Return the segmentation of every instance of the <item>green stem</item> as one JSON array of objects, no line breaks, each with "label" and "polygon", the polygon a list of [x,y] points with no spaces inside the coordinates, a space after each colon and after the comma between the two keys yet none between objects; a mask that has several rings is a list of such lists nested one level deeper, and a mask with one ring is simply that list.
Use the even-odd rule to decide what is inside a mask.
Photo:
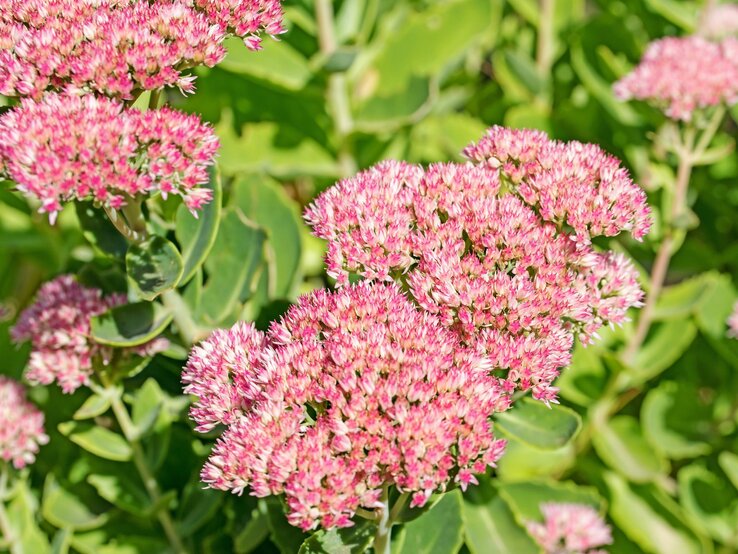
[{"label": "green stem", "polygon": [[163,293],[161,297],[163,304],[169,309],[173,316],[173,319],[179,330],[182,337],[187,344],[193,344],[203,338],[204,332],[194,320],[191,315],[190,310],[180,295],[174,289]]},{"label": "green stem", "polygon": [[116,210],[106,205],[103,208],[109,219],[114,226],[128,241],[136,243],[142,242],[145,238],[145,235],[131,229],[120,213]]},{"label": "green stem", "polygon": [[142,209],[143,199],[142,197],[136,198],[128,197],[126,200],[126,204],[122,207],[122,211],[127,221],[129,227],[136,233],[145,238],[147,234],[146,221],[143,216]]},{"label": "green stem", "polygon": [[539,19],[537,39],[536,58],[536,67],[539,75],[543,82],[547,85],[538,98],[539,102],[544,102],[547,108],[550,102],[547,96],[551,88],[550,84],[552,79],[551,74],[551,70],[553,65],[555,44],[555,4],[556,0],[539,0]]},{"label": "green stem", "polygon": [[163,89],[158,89],[156,90],[152,90],[150,96],[148,106],[149,111],[150,110],[159,108],[160,99]]},{"label": "green stem", "polygon": [[7,489],[8,473],[7,468],[7,464],[3,463],[0,472],[0,530],[6,546],[11,554],[23,554],[22,546],[16,541],[15,536],[12,530],[9,518],[5,509],[5,502],[8,490]]},{"label": "green stem", "polygon": [[145,454],[138,437],[133,423],[119,393],[113,389],[113,385],[101,374],[101,380],[111,401],[111,406],[120,428],[131,447],[133,455],[133,460],[156,511],[157,517],[172,547],[177,554],[183,554],[187,552],[177,531],[176,527],[167,507],[163,504],[161,492],[152,470],[148,465]]},{"label": "green stem", "polygon": [[385,485],[380,499],[383,505],[379,510],[379,517],[377,525],[377,529],[374,540],[374,550],[375,554],[391,554],[391,533],[392,521],[390,516],[389,495],[389,487]]},{"label": "green stem", "polygon": [[[347,84],[345,76],[339,73],[332,73],[328,79],[327,101],[334,125],[334,130],[338,143],[338,160],[343,178],[349,176],[356,172],[357,165],[351,151],[349,138],[353,130],[353,123],[347,89]],[[315,11],[318,28],[318,35],[320,51],[327,57],[334,53],[338,46],[335,34],[335,26],[332,0],[315,0]]]}]

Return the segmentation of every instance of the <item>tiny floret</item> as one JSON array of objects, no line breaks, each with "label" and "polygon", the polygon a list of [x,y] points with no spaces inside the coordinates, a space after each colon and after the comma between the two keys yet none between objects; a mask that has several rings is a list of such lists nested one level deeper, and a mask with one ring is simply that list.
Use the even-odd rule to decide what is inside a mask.
[{"label": "tiny floret", "polygon": [[527,529],[546,554],[604,554],[604,550],[596,549],[602,546],[612,544],[611,530],[593,507],[587,505],[570,503],[544,503],[539,507],[544,519],[543,523],[531,521],[527,523]]},{"label": "tiny floret", "polygon": [[[11,336],[16,343],[31,341],[31,354],[25,376],[31,383],[46,385],[56,381],[65,393],[71,393],[81,386],[88,385],[93,371],[94,362],[108,363],[114,354],[113,348],[96,343],[91,336],[91,318],[126,302],[125,296],[120,294],[104,296],[99,289],[82,286],[70,275],[63,275],[42,285],[33,304],[22,312],[16,324],[11,331]],[[155,339],[148,343],[132,349],[120,349],[120,355],[151,355],[166,348],[167,342],[163,339]]]},{"label": "tiny floret", "polygon": [[23,193],[40,201],[40,210],[54,216],[62,207],[63,202],[73,200],[93,200],[114,209],[120,208],[133,197],[155,193],[181,195],[190,211],[196,211],[211,198],[210,190],[200,186],[208,182],[208,167],[213,164],[219,143],[211,127],[197,117],[168,108],[143,112],[133,108],[125,108],[119,101],[90,95],[48,94],[40,103],[25,98],[20,105],[0,117],[0,173],[15,181]]},{"label": "tiny floret", "polygon": [[668,117],[677,120],[690,121],[695,111],[719,105],[734,105],[738,100],[738,64],[736,39],[730,37],[722,42],[712,42],[700,36],[691,36],[683,38],[671,37],[658,40],[650,44],[638,66],[614,85],[615,95],[624,100],[634,99],[647,101],[665,112]]},{"label": "tiny floret", "polygon": [[44,415],[37,407],[26,399],[26,392],[23,385],[8,377],[0,375],[0,459],[12,463],[15,468],[20,469],[34,462],[40,446],[45,444],[50,440],[44,431]]},{"label": "tiny floret", "polygon": [[239,493],[248,490],[255,496],[284,495],[290,523],[303,529],[349,527],[357,508],[376,509],[384,486],[392,485],[411,496],[411,506],[423,506],[431,494],[457,484],[464,489],[501,457],[505,442],[494,437],[490,416],[507,409],[511,400],[498,379],[490,375],[486,358],[460,346],[454,335],[442,327],[432,315],[416,309],[395,285],[365,282],[330,293],[324,289],[305,295],[263,336],[249,325],[239,324],[229,331],[219,331],[193,350],[183,376],[186,389],[200,397],[191,414],[202,428],[208,429],[217,421],[226,426],[200,476],[210,487]]}]

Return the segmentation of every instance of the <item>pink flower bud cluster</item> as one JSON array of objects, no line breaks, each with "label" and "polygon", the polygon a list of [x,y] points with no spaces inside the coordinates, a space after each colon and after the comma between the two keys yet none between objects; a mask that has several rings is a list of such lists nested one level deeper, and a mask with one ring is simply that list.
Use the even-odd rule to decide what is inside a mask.
[{"label": "pink flower bud cluster", "polygon": [[651,222],[644,192],[634,184],[619,163],[595,146],[551,141],[541,132],[492,128],[479,143],[464,152],[478,164],[433,164],[427,170],[401,162],[385,162],[344,181],[322,194],[308,209],[305,216],[317,236],[328,240],[327,269],[344,286],[350,272],[381,281],[403,281],[415,301],[457,334],[461,341],[488,356],[495,369],[505,372],[507,390],[532,390],[535,398],[555,402],[557,388],[551,386],[561,367],[568,365],[575,336],[588,343],[603,324],[622,324],[630,307],[639,306],[642,296],[635,270],[625,256],[593,249],[590,239],[599,235],[612,236],[626,229],[639,239],[647,232]]},{"label": "pink flower bud cluster", "polygon": [[0,10],[0,95],[40,97],[44,91],[71,88],[129,100],[142,90],[155,90],[167,86],[177,86],[184,92],[194,91],[193,77],[182,72],[200,64],[212,67],[226,57],[223,42],[228,32],[241,36],[250,48],[258,49],[261,29],[273,35],[283,32],[281,6],[279,0],[253,0],[238,3],[226,0],[8,0],[9,4]]},{"label": "pink flower bud cluster", "polygon": [[265,335],[248,324],[238,324],[228,331],[218,331],[192,351],[183,374],[184,390],[199,397],[190,414],[203,432],[220,423],[226,426],[200,476],[211,487],[241,493],[248,487],[255,496],[285,495],[289,522],[304,529],[347,527],[358,508],[371,510],[379,506],[383,486],[391,485],[411,495],[411,506],[423,506],[431,494],[456,484],[464,488],[489,466],[493,466],[504,450],[504,441],[494,438],[490,416],[508,408],[510,400],[484,357],[460,346],[454,334],[443,328],[431,314],[417,310],[396,285],[364,282],[332,293],[322,289],[302,297]]},{"label": "pink flower bud cluster", "polygon": [[587,505],[568,503],[545,503],[539,506],[545,522],[527,522],[527,529],[546,554],[605,554],[604,550],[594,548],[613,543],[610,528],[593,508]]},{"label": "pink flower bud cluster", "polygon": [[[71,275],[63,275],[42,285],[33,304],[22,312],[16,324],[11,331],[11,336],[16,343],[31,341],[32,349],[25,377],[32,383],[46,385],[56,381],[65,393],[71,393],[81,386],[88,385],[95,360],[106,364],[113,354],[113,349],[95,342],[91,336],[91,318],[126,302],[125,296],[118,294],[103,296],[101,290],[80,285]],[[166,339],[156,339],[140,347],[119,350],[122,355],[152,355],[167,348]]]},{"label": "pink flower bud cluster", "polygon": [[729,318],[727,322],[728,326],[728,336],[738,339],[738,303],[737,301],[733,308],[733,311]]},{"label": "pink flower bud cluster", "polygon": [[212,164],[219,145],[211,127],[197,118],[168,108],[143,112],[133,108],[126,108],[116,100],[87,95],[81,96],[50,93],[38,102],[25,98],[19,106],[0,117],[0,175],[4,174],[17,183],[20,190],[41,202],[41,211],[54,215],[61,209],[63,201],[91,199],[116,209],[125,204],[127,198],[156,192],[181,195],[189,209],[195,211],[210,200],[210,191],[199,186],[208,182],[208,166]]},{"label": "pink flower bud cluster", "polygon": [[48,443],[49,439],[44,430],[44,415],[38,408],[26,399],[25,388],[19,383],[8,377],[0,375],[0,458],[6,462],[11,462],[15,468],[20,469],[34,462],[40,446]]},{"label": "pink flower bud cluster", "polygon": [[614,85],[615,95],[624,100],[634,99],[648,101],[664,111],[667,116],[677,120],[690,121],[695,111],[723,104],[732,105],[738,102],[738,38],[727,38],[721,42],[711,42],[697,35],[682,38],[670,37],[655,41],[649,45],[642,60],[636,68]]}]

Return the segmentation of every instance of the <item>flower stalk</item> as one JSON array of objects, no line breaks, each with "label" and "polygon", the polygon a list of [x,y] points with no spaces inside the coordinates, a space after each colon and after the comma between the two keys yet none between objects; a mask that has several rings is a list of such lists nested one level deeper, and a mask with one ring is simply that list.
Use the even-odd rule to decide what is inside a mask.
[{"label": "flower stalk", "polygon": [[8,484],[8,464],[2,463],[0,471],[0,531],[2,535],[3,542],[0,546],[8,549],[11,554],[23,554],[22,546],[18,542],[12,529],[8,515],[5,508],[5,503],[8,493],[7,482]]}]

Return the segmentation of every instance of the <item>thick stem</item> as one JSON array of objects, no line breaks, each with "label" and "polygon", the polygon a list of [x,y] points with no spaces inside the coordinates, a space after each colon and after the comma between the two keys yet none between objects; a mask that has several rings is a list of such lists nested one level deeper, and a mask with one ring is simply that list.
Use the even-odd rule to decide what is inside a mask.
[{"label": "thick stem", "polygon": [[131,229],[125,220],[118,211],[105,205],[103,208],[109,219],[114,226],[128,241],[136,243],[143,241],[145,239],[145,235]]},{"label": "thick stem", "polygon": [[0,531],[5,544],[11,554],[23,554],[23,550],[20,544],[16,540],[15,536],[12,530],[9,518],[5,509],[5,502],[7,494],[7,489],[8,473],[6,464],[2,462],[2,468],[0,471]]},{"label": "thick stem", "polygon": [[135,431],[135,427],[119,394],[111,389],[112,385],[104,380],[102,376],[103,383],[108,391],[113,412],[124,435],[131,447],[133,454],[133,460],[151,500],[156,508],[156,515],[172,547],[177,554],[183,554],[187,552],[177,531],[176,527],[167,507],[162,503],[162,495],[155,477],[147,462],[145,454]]},{"label": "thick stem", "polygon": [[379,518],[377,524],[377,529],[374,540],[374,550],[375,554],[391,554],[391,532],[392,522],[390,514],[389,497],[389,487],[385,485],[382,495],[380,499],[383,505],[379,510]]},{"label": "thick stem", "polygon": [[540,78],[545,85],[543,89],[538,95],[536,100],[546,108],[550,108],[550,92],[552,88],[551,82],[552,82],[551,70],[553,65],[555,51],[555,4],[556,0],[539,0],[539,20],[537,37],[536,60],[536,67]]},{"label": "thick stem", "polygon": [[182,337],[187,344],[193,344],[203,337],[203,331],[193,319],[189,309],[180,295],[173,289],[162,294],[161,298],[163,303],[172,313],[174,322],[179,330]]},{"label": "thick stem", "polygon": [[[353,130],[353,122],[347,90],[347,84],[345,76],[339,73],[329,75],[328,84],[327,99],[334,125],[334,129],[338,143],[338,159],[341,170],[342,176],[346,177],[356,172],[357,165],[350,148],[349,137]],[[315,11],[318,28],[318,35],[320,50],[326,57],[334,53],[338,46],[335,34],[335,27],[332,0],[315,0]]]},{"label": "thick stem", "polygon": [[159,106],[161,94],[164,89],[158,89],[156,90],[152,90],[150,96],[149,100],[148,109],[157,109]]},{"label": "thick stem", "polygon": [[129,197],[125,206],[123,206],[122,211],[127,221],[129,228],[140,236],[146,237],[147,233],[146,225],[146,221],[143,215],[142,210],[143,198],[131,198]]}]

